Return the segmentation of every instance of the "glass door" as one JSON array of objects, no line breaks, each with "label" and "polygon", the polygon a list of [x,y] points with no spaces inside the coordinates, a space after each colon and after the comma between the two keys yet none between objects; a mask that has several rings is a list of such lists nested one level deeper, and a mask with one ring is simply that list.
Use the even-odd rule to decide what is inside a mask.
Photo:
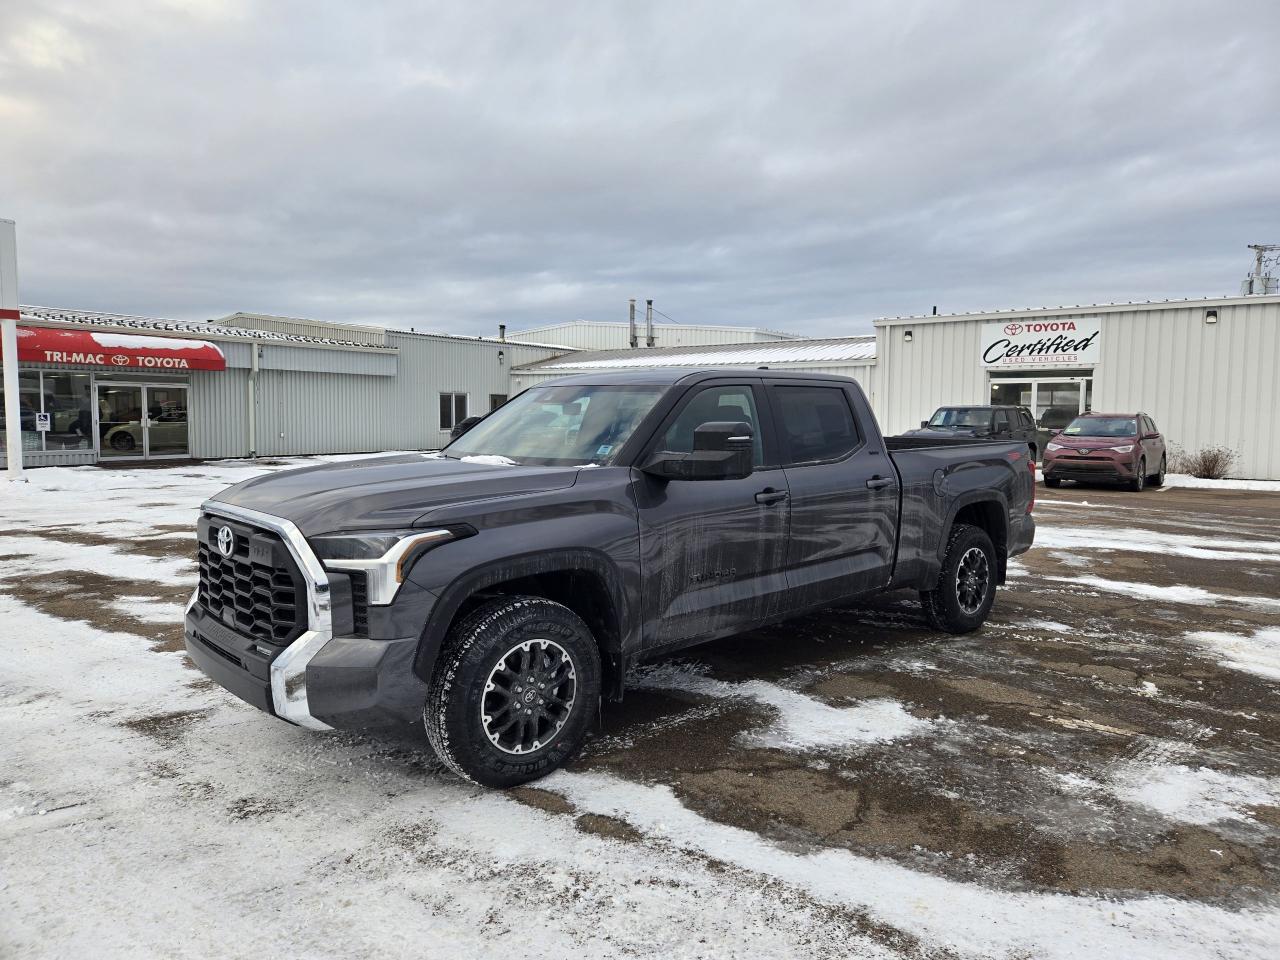
[{"label": "glass door", "polygon": [[144,424],[146,440],[146,455],[150,458],[187,457],[189,452],[188,389],[184,386],[145,386],[147,416]]},{"label": "glass door", "polygon": [[98,430],[101,460],[142,459],[145,454],[143,388],[137,385],[101,383],[97,384]]}]

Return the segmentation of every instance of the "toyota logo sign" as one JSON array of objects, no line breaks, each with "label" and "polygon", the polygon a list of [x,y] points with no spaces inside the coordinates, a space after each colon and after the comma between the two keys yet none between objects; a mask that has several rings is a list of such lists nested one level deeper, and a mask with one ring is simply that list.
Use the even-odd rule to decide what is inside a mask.
[{"label": "toyota logo sign", "polygon": [[1009,323],[1004,328],[1004,333],[1010,337],[1019,335],[1023,330],[1022,324],[1016,323]]},{"label": "toyota logo sign", "polygon": [[235,544],[234,535],[230,527],[226,526],[222,526],[218,531],[216,537],[216,541],[219,552],[225,557],[231,557],[233,553]]},{"label": "toyota logo sign", "polygon": [[111,360],[112,364],[119,366],[125,366],[130,364],[130,358],[125,355],[112,355]]}]

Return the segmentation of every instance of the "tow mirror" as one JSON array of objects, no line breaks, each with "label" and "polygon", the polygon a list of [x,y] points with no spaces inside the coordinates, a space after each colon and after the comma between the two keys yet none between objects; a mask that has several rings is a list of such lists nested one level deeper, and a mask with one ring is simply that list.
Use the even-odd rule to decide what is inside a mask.
[{"label": "tow mirror", "polygon": [[693,452],[683,453],[657,450],[640,469],[647,474],[664,480],[715,480],[744,478],[752,474],[754,442],[752,427],[746,422],[713,421],[700,425],[693,431]]}]

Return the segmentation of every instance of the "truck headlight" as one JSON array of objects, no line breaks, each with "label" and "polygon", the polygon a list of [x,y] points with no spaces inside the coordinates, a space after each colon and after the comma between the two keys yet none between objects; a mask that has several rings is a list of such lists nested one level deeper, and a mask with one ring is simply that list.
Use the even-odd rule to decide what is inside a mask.
[{"label": "truck headlight", "polygon": [[456,538],[459,534],[447,528],[422,531],[384,531],[358,532],[317,536],[308,541],[313,551],[327,569],[348,572],[362,572],[366,573],[368,599],[371,604],[384,605],[392,602],[409,567],[425,551]]},{"label": "truck headlight", "polygon": [[1063,449],[1063,445],[1053,442],[1047,443],[1045,448],[1047,452],[1050,452],[1058,450]]},{"label": "truck headlight", "polygon": [[1115,452],[1123,454],[1132,452],[1134,448],[1134,444],[1130,444],[1126,445],[1114,446],[1109,449]]}]

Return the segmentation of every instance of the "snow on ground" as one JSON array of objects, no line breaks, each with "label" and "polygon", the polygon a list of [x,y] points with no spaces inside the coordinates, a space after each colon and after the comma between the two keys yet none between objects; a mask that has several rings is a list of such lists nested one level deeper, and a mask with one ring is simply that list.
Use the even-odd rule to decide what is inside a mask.
[{"label": "snow on ground", "polygon": [[1046,575],[1041,580],[1085,586],[1092,589],[1136,597],[1173,603],[1201,605],[1233,604],[1270,609],[1280,609],[1280,598],[1253,596],[1237,596],[1212,592],[1198,587],[1183,585],[1163,586],[1134,582],[1121,581],[1090,575],[1071,577]]},{"label": "snow on ground", "polygon": [[[760,833],[713,818],[663,783],[594,770],[561,772],[537,785],[570,809],[536,808],[517,796],[472,787],[443,772],[417,731],[401,735],[314,734],[265,717],[191,671],[182,653],[166,652],[147,639],[41,613],[6,591],[33,578],[101,574],[181,587],[193,577],[189,560],[126,551],[123,541],[189,537],[200,501],[231,483],[308,460],[233,462],[156,470],[40,469],[0,500],[0,730],[0,956],[187,957],[284,955],[310,957],[712,957],[1005,958],[1273,960],[1280,937],[1280,911],[1261,898],[1233,906],[1122,890],[1114,897],[1011,888],[991,879],[966,881],[892,858]],[[784,683],[724,681],[693,667],[667,664],[641,673],[643,686],[761,707],[760,724],[732,737],[794,756],[798,765],[865,757],[879,745],[923,770],[956,744],[935,734],[959,721],[916,718],[917,695],[814,698]],[[1098,791],[1124,818],[1254,829],[1253,808],[1280,803],[1280,780],[1202,766],[1191,746],[1126,760],[1075,778],[1075,792]],[[1035,631],[1038,645],[1083,632],[1061,608],[1038,608],[1025,558],[1010,563],[1025,608],[971,640],[915,636],[884,652],[882,669],[948,680],[956,664],[981,664],[983,648],[1017,632]],[[1047,525],[1039,544],[1061,552],[1108,550],[1280,561],[1280,541]],[[1231,668],[1280,680],[1280,630],[1266,627],[1247,634],[1195,631],[1187,639]],[[1073,704],[1058,702],[1025,715],[1103,742],[1124,742],[1132,731],[1067,712]],[[178,615],[172,602],[120,599],[109,606],[139,621],[162,624]],[[1158,685],[1130,673],[1112,690],[1136,690],[1146,710],[1167,705]],[[833,798],[840,814],[859,815],[865,784]],[[979,767],[1017,772],[1008,752],[981,757]],[[1199,606],[1218,602],[1206,592],[1181,594]],[[1047,805],[1036,813],[1049,824],[1063,812]],[[873,614],[885,623],[906,614]]]},{"label": "snow on ground", "polygon": [[[969,956],[1026,957],[1048,960],[1123,956],[1132,960],[1164,960],[1191,952],[1240,958],[1272,958],[1280,935],[1280,917],[1271,912],[1233,911],[1157,896],[1119,902],[1079,896],[1004,892],[921,874],[888,861],[876,860],[833,849],[808,854],[784,851],[750,831],[706,820],[682,806],[669,787],[634,784],[605,774],[555,774],[545,782],[581,809],[621,819],[646,833],[665,838],[677,849],[701,854],[790,884],[828,903],[860,902],[876,919],[922,938],[925,942]],[[1230,953],[1218,953],[1227,936],[1231,940]]]},{"label": "snow on ground", "polygon": [[1280,780],[1225,772],[1203,767],[1137,763],[1119,769],[1111,779],[1111,789],[1120,800],[1152,810],[1172,820],[1195,825],[1206,825],[1226,820],[1253,821],[1249,807],[1280,804]]},{"label": "snow on ground", "polygon": [[1274,492],[1280,492],[1280,481],[1270,480],[1212,479],[1197,478],[1189,475],[1175,474],[1167,474],[1163,489],[1184,488],[1215,490],[1232,490]]},{"label": "snow on ground", "polygon": [[1070,527],[1046,524],[1039,527],[1036,534],[1036,549],[1084,549],[1177,555],[1195,559],[1218,560],[1241,560],[1261,562],[1280,562],[1280,540],[1249,540],[1220,538],[1209,534],[1198,536],[1149,529],[1076,526]]},{"label": "snow on ground", "polygon": [[1256,675],[1271,680],[1280,681],[1280,628],[1264,628],[1247,635],[1213,631],[1198,631],[1187,634],[1186,639],[1202,648],[1224,666]]},{"label": "snow on ground", "polygon": [[776,716],[768,725],[744,735],[744,740],[752,745],[787,750],[840,749],[904,739],[927,733],[934,724],[911,715],[900,702],[887,699],[870,699],[845,707],[834,707],[812,697],[760,680],[732,683],[713,679],[695,666],[678,662],[664,662],[639,672],[634,683],[640,689],[672,690],[719,698],[738,698],[752,701],[776,711]]}]

